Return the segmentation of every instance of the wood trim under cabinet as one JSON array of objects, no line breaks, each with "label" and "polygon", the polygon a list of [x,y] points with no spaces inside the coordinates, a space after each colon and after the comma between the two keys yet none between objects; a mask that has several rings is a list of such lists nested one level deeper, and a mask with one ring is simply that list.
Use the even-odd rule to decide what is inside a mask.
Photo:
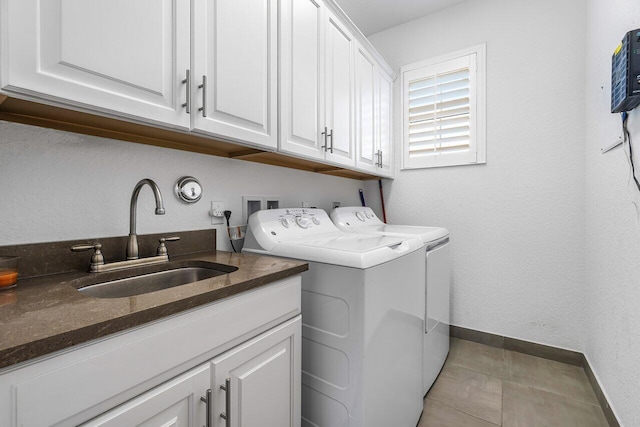
[{"label": "wood trim under cabinet", "polygon": [[180,150],[277,166],[358,180],[379,179],[375,175],[348,169],[341,168],[310,160],[302,159],[275,152],[249,148],[245,146],[231,142],[222,141],[188,132],[180,132],[67,109],[12,97],[0,94],[0,120],[113,139]]},{"label": "wood trim under cabinet", "polygon": [[450,325],[450,337],[479,343],[494,347],[517,352],[580,367],[584,369],[586,375],[590,383],[607,421],[610,427],[620,427],[620,424],[604,394],[585,355],[579,352],[545,345],[498,335],[466,328],[458,326]]}]

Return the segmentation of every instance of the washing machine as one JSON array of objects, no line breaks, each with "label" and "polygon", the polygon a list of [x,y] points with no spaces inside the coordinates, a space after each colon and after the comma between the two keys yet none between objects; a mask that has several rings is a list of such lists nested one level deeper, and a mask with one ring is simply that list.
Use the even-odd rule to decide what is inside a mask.
[{"label": "washing machine", "polygon": [[423,297],[419,284],[424,282],[422,241],[414,237],[388,236],[342,232],[335,226],[325,211],[318,209],[274,209],[255,212],[249,219],[243,251],[308,261],[309,270],[302,275],[302,426],[339,427],[415,427],[422,412],[422,338],[424,310],[420,301]]},{"label": "washing machine", "polygon": [[423,393],[426,394],[433,384],[443,366],[449,351],[450,295],[450,254],[449,233],[447,229],[439,227],[388,225],[381,221],[369,207],[338,207],[331,211],[331,219],[338,228],[344,231],[370,234],[384,236],[415,236],[420,238],[423,244],[423,260],[426,282],[424,288],[424,338]]}]

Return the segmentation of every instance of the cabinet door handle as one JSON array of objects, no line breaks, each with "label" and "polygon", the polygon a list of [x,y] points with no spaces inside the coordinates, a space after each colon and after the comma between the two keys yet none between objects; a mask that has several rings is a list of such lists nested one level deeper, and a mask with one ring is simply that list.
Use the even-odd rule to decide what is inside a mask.
[{"label": "cabinet door handle", "polygon": [[225,427],[231,427],[231,382],[230,378],[225,380],[225,385],[221,385],[220,388],[226,392],[225,405],[225,413],[220,413],[220,417],[225,420]]},{"label": "cabinet door handle", "polygon": [[183,81],[182,79],[182,84],[186,84],[186,102],[181,105],[186,108],[186,113],[189,114],[191,113],[191,80],[190,71],[188,68],[186,71],[186,77]]},{"label": "cabinet door handle", "polygon": [[382,168],[383,166],[383,154],[382,150],[379,150],[379,163],[380,161],[379,167]]},{"label": "cabinet door handle", "polygon": [[331,140],[330,149],[330,153],[333,154],[333,129],[331,129],[331,131],[328,135],[328,136]]},{"label": "cabinet door handle", "polygon": [[203,117],[207,117],[207,99],[206,92],[207,76],[203,74],[202,79],[202,83],[197,87],[202,89],[202,107],[198,108],[198,111],[202,111],[202,113]]},{"label": "cabinet door handle", "polygon": [[205,402],[206,404],[206,427],[213,427],[211,421],[211,405],[212,389],[208,389],[206,392],[206,397],[201,397],[201,401]]},{"label": "cabinet door handle", "polygon": [[327,131],[327,127],[325,125],[324,130],[325,131],[320,134],[324,136],[324,145],[320,147],[326,152],[327,150],[327,139],[328,135]]}]

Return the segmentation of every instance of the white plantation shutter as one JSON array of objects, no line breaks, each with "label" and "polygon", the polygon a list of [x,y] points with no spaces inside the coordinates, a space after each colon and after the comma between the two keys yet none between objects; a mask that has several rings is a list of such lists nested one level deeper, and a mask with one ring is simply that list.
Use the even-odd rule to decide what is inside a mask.
[{"label": "white plantation shutter", "polygon": [[469,71],[469,67],[415,81],[409,84],[409,156],[433,155],[439,152],[446,152],[469,151],[470,138]]},{"label": "white plantation shutter", "polygon": [[477,125],[477,103],[476,52],[462,56],[434,63],[425,66],[403,67],[404,145],[404,168],[416,168],[474,163],[478,162]]}]

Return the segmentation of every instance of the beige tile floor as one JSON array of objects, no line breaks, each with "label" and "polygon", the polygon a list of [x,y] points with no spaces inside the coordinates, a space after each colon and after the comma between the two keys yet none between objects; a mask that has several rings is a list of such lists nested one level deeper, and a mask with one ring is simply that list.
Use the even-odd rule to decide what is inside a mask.
[{"label": "beige tile floor", "polygon": [[607,423],[597,402],[596,397],[582,368],[532,356],[496,348],[464,340],[452,339],[449,356],[441,373],[424,400],[424,411],[418,427],[491,427],[495,426],[516,427],[541,427],[545,426],[570,427],[608,427]]}]

